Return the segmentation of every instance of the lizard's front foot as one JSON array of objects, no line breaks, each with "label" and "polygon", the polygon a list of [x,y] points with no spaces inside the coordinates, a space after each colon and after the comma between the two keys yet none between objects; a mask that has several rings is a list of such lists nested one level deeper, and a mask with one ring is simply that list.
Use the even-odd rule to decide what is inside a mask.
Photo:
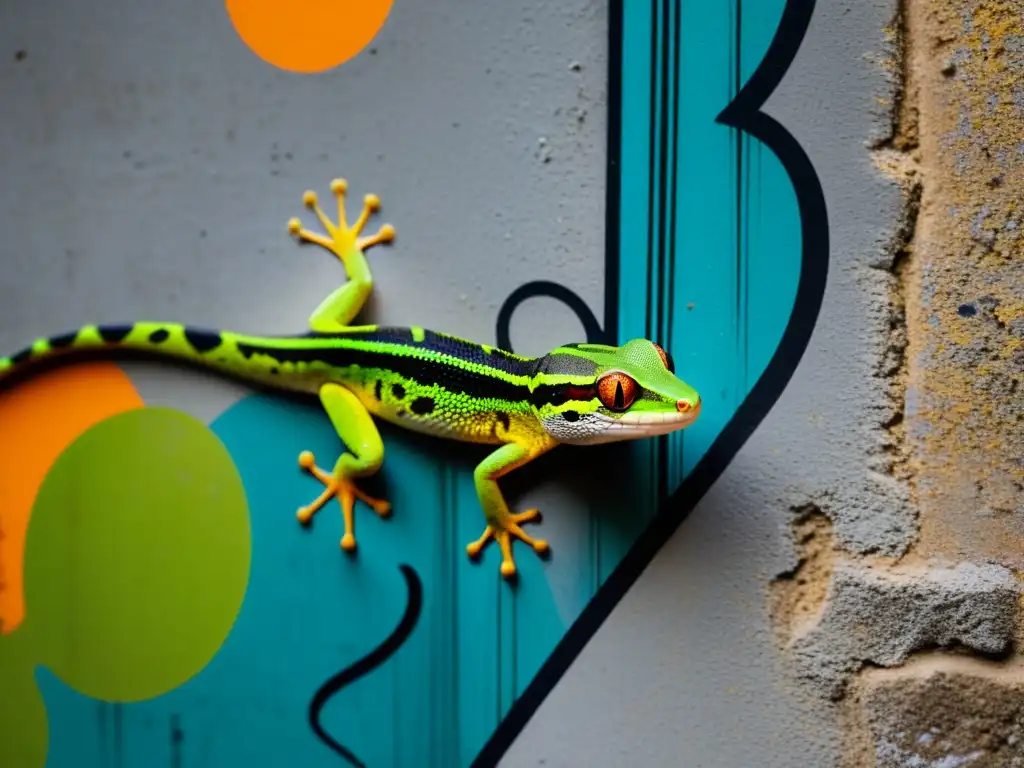
[{"label": "lizard's front foot", "polygon": [[331,183],[331,189],[338,201],[338,221],[333,223],[319,206],[316,192],[306,191],[303,196],[303,204],[314,211],[328,235],[317,233],[302,227],[300,220],[296,217],[288,221],[288,231],[303,241],[312,242],[325,248],[344,262],[345,256],[353,250],[363,251],[375,245],[393,240],[395,233],[394,226],[385,223],[375,234],[364,237],[359,237],[371,213],[377,211],[381,205],[378,195],[368,194],[364,197],[363,208],[356,222],[349,227],[346,220],[345,201],[347,189],[347,181],[343,179],[334,179]]},{"label": "lizard's front foot", "polygon": [[492,539],[496,540],[502,552],[501,574],[506,578],[512,578],[516,573],[516,568],[512,553],[512,538],[517,538],[533,548],[536,553],[543,555],[549,551],[549,545],[545,540],[534,539],[523,531],[519,524],[535,520],[540,514],[538,509],[532,509],[522,513],[507,515],[506,519],[488,524],[482,536],[477,540],[467,545],[466,550],[470,558],[476,558],[487,543]]},{"label": "lizard's front foot", "polygon": [[307,524],[318,510],[332,498],[337,497],[341,506],[344,523],[344,533],[340,543],[343,550],[350,552],[356,548],[356,542],[353,531],[354,523],[353,510],[355,499],[359,499],[368,505],[381,517],[387,517],[391,510],[390,503],[385,500],[371,497],[363,492],[349,479],[329,473],[316,466],[314,455],[308,451],[303,451],[299,457],[299,465],[326,486],[324,492],[309,505],[301,508],[297,512],[297,517],[300,523]]}]

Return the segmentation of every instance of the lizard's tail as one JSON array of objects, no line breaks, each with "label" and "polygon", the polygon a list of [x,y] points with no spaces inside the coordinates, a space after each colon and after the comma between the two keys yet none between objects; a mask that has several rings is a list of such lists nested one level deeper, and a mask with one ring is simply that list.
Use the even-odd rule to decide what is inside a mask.
[{"label": "lizard's tail", "polygon": [[253,354],[253,350],[263,350],[273,340],[246,336],[224,331],[213,331],[188,327],[180,324],[157,322],[138,322],[125,325],[86,325],[75,331],[51,337],[37,339],[32,345],[9,357],[0,357],[0,390],[38,367],[57,359],[86,356],[114,356],[124,352],[167,358],[174,358],[183,362],[213,369],[221,373],[251,382],[271,384],[281,388],[301,388],[299,377],[277,376],[281,369],[276,360],[264,354]]}]

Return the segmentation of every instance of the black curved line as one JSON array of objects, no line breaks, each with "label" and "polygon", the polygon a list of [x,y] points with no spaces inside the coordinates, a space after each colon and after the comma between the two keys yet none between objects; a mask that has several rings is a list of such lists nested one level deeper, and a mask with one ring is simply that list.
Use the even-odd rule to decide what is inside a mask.
[{"label": "black curved line", "polygon": [[330,699],[344,687],[364,676],[385,662],[406,642],[417,624],[422,607],[422,582],[413,568],[401,563],[400,569],[407,583],[408,595],[406,610],[395,630],[375,649],[351,665],[331,677],[318,688],[311,699],[308,710],[308,721],[316,736],[341,757],[357,768],[366,768],[364,764],[348,749],[327,733],[320,722],[321,711]]},{"label": "black curved line", "polygon": [[614,343],[608,340],[608,335],[586,303],[575,292],[560,284],[549,281],[533,281],[522,285],[511,293],[500,308],[497,319],[497,347],[513,352],[510,336],[510,325],[512,316],[516,308],[526,299],[543,296],[553,298],[567,305],[576,315],[583,325],[588,343]]},{"label": "black curved line", "polygon": [[[821,308],[829,267],[829,237],[826,200],[819,179],[807,154],[787,129],[760,109],[782,79],[799,50],[813,15],[816,0],[788,0],[774,37],[759,67],[733,101],[719,115],[715,121],[747,131],[775,153],[792,181],[800,211],[802,240],[801,269],[793,311],[775,353],[753,388],[702,459],[675,492],[663,503],[662,508],[577,618],[474,759],[473,768],[495,766],[557,683],[633,584],[722,473],[784,391],[808,345]],[[621,30],[622,0],[612,0],[612,23]],[[611,64],[621,69],[621,60]],[[607,215],[618,216],[617,209]]]}]

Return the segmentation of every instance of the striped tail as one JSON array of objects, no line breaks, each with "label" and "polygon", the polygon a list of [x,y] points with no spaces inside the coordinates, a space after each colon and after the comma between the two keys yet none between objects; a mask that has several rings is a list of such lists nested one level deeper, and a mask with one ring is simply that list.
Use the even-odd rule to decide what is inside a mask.
[{"label": "striped tail", "polygon": [[[160,357],[168,357],[217,370],[223,373],[249,381],[263,383],[270,380],[266,364],[239,353],[239,343],[251,340],[238,334],[192,328],[179,324],[155,322],[138,322],[127,325],[87,325],[73,332],[47,338],[38,339],[29,347],[9,357],[0,358],[0,387],[41,364],[57,359],[91,353],[101,355],[105,352],[113,355],[125,351]],[[278,381],[277,386],[287,385],[286,381]]]}]

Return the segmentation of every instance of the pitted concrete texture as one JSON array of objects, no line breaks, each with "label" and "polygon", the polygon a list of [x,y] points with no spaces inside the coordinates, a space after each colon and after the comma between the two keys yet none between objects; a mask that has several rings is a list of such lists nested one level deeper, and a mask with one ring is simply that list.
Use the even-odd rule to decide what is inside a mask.
[{"label": "pitted concrete texture", "polygon": [[1024,768],[1024,667],[1020,663],[1000,664],[944,654],[926,654],[896,670],[870,670],[858,682],[858,697],[852,719],[857,733],[847,753],[846,765],[886,768]]},{"label": "pitted concrete texture", "polygon": [[812,497],[814,505],[821,509],[831,520],[837,542],[841,548],[849,552],[865,555],[874,554],[893,557],[905,555],[918,534],[917,522],[906,484],[891,476],[868,470],[862,470],[856,479],[821,490]]},{"label": "pitted concrete texture", "polygon": [[902,133],[915,138],[907,146],[924,179],[921,206],[905,277],[909,337],[906,428],[921,517],[920,554],[995,559],[1013,568],[1024,568],[1024,261],[1021,257],[1022,198],[1024,194],[1024,79],[1024,10],[1021,3],[993,0],[912,1],[907,3],[908,81],[904,102],[915,106]]},{"label": "pitted concrete texture", "polygon": [[903,663],[914,652],[938,648],[959,648],[990,655],[1004,654],[1012,645],[1019,598],[1018,583],[1011,572],[995,564],[960,563],[950,567],[900,566],[889,568],[839,561],[835,566],[821,619],[792,639],[793,657],[799,676],[811,682],[815,691],[825,698],[840,699],[851,677],[866,665],[890,667]]}]

